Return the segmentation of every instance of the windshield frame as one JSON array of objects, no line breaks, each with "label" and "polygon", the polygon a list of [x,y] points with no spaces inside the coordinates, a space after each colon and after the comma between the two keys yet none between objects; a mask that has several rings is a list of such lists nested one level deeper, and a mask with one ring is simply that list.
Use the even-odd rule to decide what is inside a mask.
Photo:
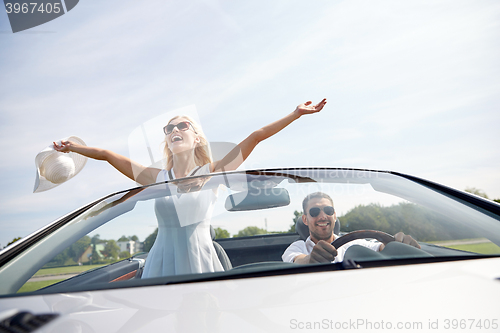
[{"label": "windshield frame", "polygon": [[[339,172],[343,173],[356,172],[367,172],[374,175],[383,174],[389,174],[409,180],[458,202],[481,213],[500,221],[500,205],[491,201],[429,181],[416,177],[396,172],[347,168],[275,168],[244,171],[238,171],[214,173],[207,176],[198,176],[190,177],[138,187],[114,193],[97,200],[62,217],[28,236],[18,243],[12,245],[0,252],[0,270],[14,258],[55,231],[81,216],[100,203],[114,196],[125,195],[135,192],[140,192],[145,189],[160,184],[167,184],[171,187],[184,180],[207,177],[230,176],[239,175],[247,177],[248,175],[291,179],[298,183],[307,182],[317,182],[313,178],[300,175],[315,172]],[[307,272],[313,272],[319,270],[330,270],[347,269],[345,265],[333,264],[332,268],[324,268],[325,265],[305,267],[283,267],[266,269],[258,271],[245,271],[241,270],[237,272],[207,273],[185,276],[173,276],[134,281],[125,281],[110,285],[101,286],[97,284],[89,286],[71,287],[69,291],[92,290],[118,288],[130,286],[182,283],[182,282],[203,281],[274,275]],[[495,255],[480,255],[472,256],[464,255],[464,256],[428,259],[409,260],[413,263],[488,258],[497,256]],[[55,285],[49,290],[43,291],[43,289],[38,291],[20,294],[20,296],[44,293],[48,294],[62,292]],[[391,262],[390,264],[386,260],[383,265],[404,264],[409,263],[408,259]],[[377,261],[373,261],[369,264],[364,263],[363,267],[378,267]],[[15,294],[7,294],[0,297],[11,297]]]}]

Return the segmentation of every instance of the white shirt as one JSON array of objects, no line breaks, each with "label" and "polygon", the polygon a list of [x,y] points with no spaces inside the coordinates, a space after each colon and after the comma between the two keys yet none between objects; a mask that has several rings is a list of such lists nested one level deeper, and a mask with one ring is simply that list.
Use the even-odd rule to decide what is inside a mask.
[{"label": "white shirt", "polygon": [[[305,241],[301,240],[296,241],[287,248],[282,256],[282,260],[285,262],[294,262],[294,260],[297,256],[302,254],[309,255],[313,249],[316,244],[311,240],[310,235]],[[368,248],[375,251],[378,251],[382,243],[375,241],[370,241],[363,239],[358,239],[347,243],[337,249],[337,255],[332,263],[342,262],[346,251],[350,246],[355,245],[360,245]],[[335,235],[336,240],[339,236]]]}]

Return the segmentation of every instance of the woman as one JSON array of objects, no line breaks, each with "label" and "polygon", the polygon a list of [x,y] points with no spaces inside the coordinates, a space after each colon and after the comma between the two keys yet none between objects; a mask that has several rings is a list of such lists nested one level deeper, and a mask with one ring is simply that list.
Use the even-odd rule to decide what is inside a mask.
[{"label": "woman", "polygon": [[[144,185],[196,175],[201,175],[214,172],[235,170],[245,161],[258,143],[274,135],[303,115],[320,112],[326,103],[326,98],[314,106],[311,101],[301,104],[289,115],[252,133],[225,157],[221,160],[212,162],[207,147],[207,141],[203,133],[192,120],[184,116],[173,117],[164,128],[165,135],[165,154],[167,158],[167,167],[163,169],[142,166],[126,157],[105,149],[83,146],[67,140],[59,145],[54,142],[55,150],[62,152],[74,152],[98,160],[105,160],[127,177]],[[169,196],[155,200],[155,210],[159,225],[157,238],[149,253],[143,276],[143,278],[161,276],[219,271],[223,270],[213,247],[209,231],[210,220],[216,197],[214,191],[195,191],[195,192]]]}]

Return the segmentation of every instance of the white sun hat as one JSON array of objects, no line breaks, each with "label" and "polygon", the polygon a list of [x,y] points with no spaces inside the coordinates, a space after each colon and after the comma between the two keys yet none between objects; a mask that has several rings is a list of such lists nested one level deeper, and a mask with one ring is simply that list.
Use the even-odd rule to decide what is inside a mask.
[{"label": "white sun hat", "polygon": [[[83,168],[87,161],[87,157],[73,152],[65,153],[59,152],[55,150],[54,145],[50,145],[37,154],[35,159],[36,169],[36,179],[33,193],[43,192],[56,187],[77,175]],[[85,142],[81,139],[75,136],[70,136],[70,137],[63,139],[58,142],[59,146],[64,141],[71,141],[86,146]]]}]

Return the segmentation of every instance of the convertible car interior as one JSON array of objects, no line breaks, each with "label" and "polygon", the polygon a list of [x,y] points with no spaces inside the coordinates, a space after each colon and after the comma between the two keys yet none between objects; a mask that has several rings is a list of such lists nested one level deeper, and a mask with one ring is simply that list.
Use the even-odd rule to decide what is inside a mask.
[{"label": "convertible car interior", "polygon": [[[195,281],[275,275],[327,270],[339,270],[478,258],[496,255],[468,249],[467,244],[481,244],[493,249],[500,249],[500,229],[498,221],[498,205],[452,189],[414,177],[391,172],[349,169],[299,168],[224,173],[187,178],[202,178],[203,187],[185,191],[184,179],[140,187],[106,196],[65,216],[0,253],[0,297],[30,294],[43,294],[161,284],[171,284]],[[203,191],[212,191],[217,197],[208,226],[214,250],[224,271],[189,274],[176,274],[145,279],[143,273],[148,261],[148,252],[154,242],[158,228],[155,203],[159,198],[172,199],[174,203]],[[330,194],[338,213],[333,232],[340,237],[331,244],[337,248],[355,239],[369,239],[385,243],[386,247],[380,253],[361,246],[351,246],[346,252],[343,262],[334,264],[299,265],[282,261],[282,255],[289,245],[298,240],[305,240],[309,235],[308,227],[302,222],[302,200],[306,195],[318,191]],[[144,248],[120,258],[111,249],[121,235],[142,232]],[[177,205],[174,212],[181,224],[194,225],[199,228],[208,227],[190,219],[192,215],[189,207],[185,212],[182,205]],[[413,235],[419,242],[421,249],[394,241],[393,235],[400,231]],[[50,270],[62,271],[65,267],[82,269],[74,274],[59,273],[50,282],[39,284],[40,276],[50,280]]]}]

